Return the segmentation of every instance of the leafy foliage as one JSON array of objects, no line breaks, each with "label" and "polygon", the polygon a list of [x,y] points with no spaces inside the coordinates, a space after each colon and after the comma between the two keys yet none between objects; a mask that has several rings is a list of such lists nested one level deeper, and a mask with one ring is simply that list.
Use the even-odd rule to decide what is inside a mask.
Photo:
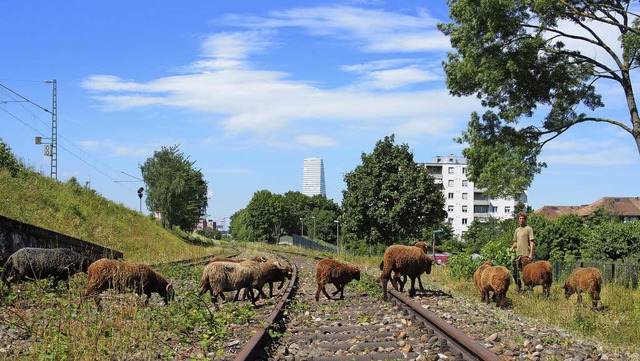
[{"label": "leafy foliage", "polygon": [[23,167],[18,160],[11,151],[11,149],[0,137],[0,169],[2,168],[6,169],[10,172],[12,176],[16,176],[19,171],[23,169]]},{"label": "leafy foliage", "polygon": [[304,234],[315,239],[335,241],[337,237],[337,230],[334,221],[339,219],[341,212],[337,204],[321,195],[310,197],[298,192],[288,192],[283,195],[274,194],[267,190],[256,191],[247,207],[237,212],[231,217],[230,232],[236,238],[251,241],[265,240],[275,244],[281,235],[302,233],[304,226]]},{"label": "leafy foliage", "polygon": [[149,210],[161,214],[163,226],[171,228],[177,226],[184,230],[193,230],[198,220],[206,213],[207,199],[207,184],[200,170],[193,169],[195,162],[191,162],[183,154],[178,151],[178,144],[168,148],[164,147],[154,153],[153,157],[147,159],[144,164],[140,166],[143,178],[147,186],[147,194],[146,203]]},{"label": "leafy foliage", "polygon": [[450,256],[447,263],[448,269],[449,267],[451,277],[458,280],[465,279],[463,280],[468,280],[473,278],[473,274],[483,261],[481,258],[473,259],[470,254],[463,253],[461,254],[457,254]]},{"label": "leafy foliage", "polygon": [[377,142],[372,154],[361,154],[362,164],[344,176],[346,188],[343,192],[343,227],[346,233],[352,233],[358,239],[364,239],[368,245],[380,244],[389,245],[409,239],[421,237],[423,229],[434,228],[445,219],[444,197],[440,189],[431,176],[417,167],[407,144],[396,145],[393,134]]},{"label": "leafy foliage", "polygon": [[[610,2],[592,1],[541,1],[511,0],[498,2],[465,0],[448,1],[452,22],[439,25],[439,29],[450,38],[455,51],[449,53],[444,65],[447,86],[453,95],[462,96],[477,95],[483,107],[489,108],[482,117],[474,112],[466,130],[456,141],[469,144],[462,152],[468,161],[468,178],[492,197],[503,196],[517,197],[531,184],[532,180],[546,165],[536,160],[543,146],[576,125],[585,122],[604,122],[620,128],[632,136],[640,153],[640,121],[633,89],[632,72],[639,60],[640,36],[640,22],[638,15],[628,10],[629,1]],[[628,104],[629,116],[622,119],[601,118],[588,113],[605,106],[600,95],[596,91],[596,84],[606,87],[618,87]],[[542,124],[518,127],[521,118],[530,118],[541,109],[548,110]],[[618,34],[618,43],[610,42],[611,34]],[[623,49],[622,55],[615,51],[618,47]]]}]

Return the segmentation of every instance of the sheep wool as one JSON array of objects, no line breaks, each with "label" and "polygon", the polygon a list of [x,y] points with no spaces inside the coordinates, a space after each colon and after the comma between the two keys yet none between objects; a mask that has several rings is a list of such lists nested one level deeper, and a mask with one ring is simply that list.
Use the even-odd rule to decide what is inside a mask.
[{"label": "sheep wool", "polygon": [[564,284],[565,296],[568,299],[573,293],[577,293],[577,302],[582,303],[581,291],[589,294],[592,300],[592,309],[595,310],[600,299],[600,293],[602,285],[602,277],[599,269],[592,267],[575,269]]},{"label": "sheep wool", "polygon": [[69,249],[63,248],[55,248],[54,249],[25,247],[18,250],[8,257],[3,267],[4,271],[2,277],[5,284],[9,281],[16,283],[29,279],[42,279],[54,277],[54,287],[57,287],[59,281],[64,281],[68,290],[69,286],[68,280],[70,276],[80,272],[86,272],[89,265],[89,259],[82,255]]},{"label": "sheep wool", "polygon": [[[483,271],[480,278],[480,284],[483,302],[490,303],[492,298],[498,307],[504,308],[506,305],[506,297],[511,281],[511,275],[509,270],[503,266],[488,266]],[[493,297],[491,298],[491,292],[493,292]]]},{"label": "sheep wool", "polygon": [[481,300],[482,302],[486,302],[488,300],[485,300],[481,282],[481,278],[484,271],[488,268],[494,265],[491,261],[486,261],[480,265],[474,273],[473,277],[474,283],[474,284],[481,294]]},{"label": "sheep wool", "polygon": [[327,291],[325,286],[330,283],[334,285],[337,289],[331,294],[334,296],[340,293],[340,299],[344,299],[344,287],[352,280],[360,280],[360,269],[354,266],[332,259],[324,259],[317,263],[316,272],[316,280],[317,288],[314,300],[319,301],[319,297],[321,292],[325,295],[327,299],[331,299]]},{"label": "sheep wool", "polygon": [[385,251],[383,261],[383,267],[381,275],[377,278],[383,290],[383,298],[387,300],[387,284],[390,280],[394,289],[398,290],[397,281],[397,277],[391,277],[391,273],[394,272],[399,275],[408,276],[411,280],[411,287],[409,293],[410,297],[415,295],[415,279],[420,277],[421,273],[430,273],[433,260],[425,252],[421,247],[415,246],[391,245]]},{"label": "sheep wool", "polygon": [[93,297],[100,309],[100,298],[98,297],[101,292],[112,289],[119,293],[124,293],[128,290],[132,290],[139,295],[145,294],[147,297],[144,304],[148,304],[150,298],[153,292],[159,294],[167,305],[173,298],[174,294],[172,283],[167,281],[164,277],[145,264],[126,264],[120,261],[104,258],[93,263],[88,270],[88,285],[85,297]]},{"label": "sheep wool", "polygon": [[530,263],[525,263],[522,269],[522,280],[525,286],[531,290],[538,285],[542,286],[544,295],[549,297],[552,280],[552,265],[547,261],[541,261],[543,260]]}]

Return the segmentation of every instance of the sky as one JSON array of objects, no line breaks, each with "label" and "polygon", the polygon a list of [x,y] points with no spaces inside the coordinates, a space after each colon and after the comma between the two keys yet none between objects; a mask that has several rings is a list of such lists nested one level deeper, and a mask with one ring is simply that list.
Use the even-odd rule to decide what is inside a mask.
[{"label": "sky", "polygon": [[[345,175],[361,164],[361,154],[373,152],[376,142],[393,133],[397,144],[408,144],[416,162],[431,162],[436,155],[462,155],[463,145],[453,142],[465,129],[472,111],[482,111],[478,99],[451,97],[446,87],[442,63],[451,48],[448,38],[436,29],[438,23],[449,21],[446,1],[187,1],[16,1],[5,2],[0,16],[1,44],[0,83],[11,91],[0,87],[0,136],[22,161],[49,176],[51,161],[34,137],[51,138],[51,114],[41,109],[52,109],[53,86],[44,80],[57,80],[58,151],[57,176],[61,182],[74,177],[107,198],[137,211],[141,205],[136,190],[143,185],[139,168],[155,151],[174,145],[201,170],[209,187],[207,218],[228,226],[229,217],[247,205],[255,192],[265,189],[278,194],[302,190],[303,158],[318,157],[324,160],[327,197],[341,204]],[[640,156],[632,137],[617,127],[601,123],[574,127],[544,148],[538,160],[548,163],[527,191],[529,204],[534,210],[546,205],[584,205],[606,196],[639,196]],[[606,107],[598,113],[629,125],[629,116],[619,89],[601,86]],[[526,124],[541,119],[538,114]],[[148,213],[143,197],[142,211]]]}]

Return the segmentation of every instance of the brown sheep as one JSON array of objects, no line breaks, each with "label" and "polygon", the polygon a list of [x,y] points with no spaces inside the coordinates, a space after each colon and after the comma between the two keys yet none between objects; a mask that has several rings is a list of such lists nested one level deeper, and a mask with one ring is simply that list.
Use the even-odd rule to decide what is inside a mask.
[{"label": "brown sheep", "polygon": [[97,296],[105,290],[112,289],[119,293],[123,293],[130,290],[139,295],[145,294],[147,297],[144,304],[148,304],[150,298],[152,293],[158,293],[163,299],[166,305],[173,299],[174,295],[172,282],[168,282],[164,277],[144,264],[128,264],[112,259],[103,258],[92,263],[88,269],[88,282],[87,291],[85,297],[92,296],[100,309],[100,297]]},{"label": "brown sheep", "polygon": [[581,292],[587,292],[591,296],[592,302],[592,309],[595,310],[600,299],[600,294],[602,282],[601,272],[596,268],[590,267],[588,268],[578,268],[574,270],[564,285],[565,295],[567,299],[574,293],[577,293],[577,302],[582,304]]},{"label": "brown sheep", "polygon": [[254,297],[253,289],[258,287],[260,292],[265,283],[269,282],[272,273],[279,269],[281,273],[283,269],[287,269],[276,262],[257,262],[249,260],[242,262],[212,262],[205,266],[200,282],[200,295],[209,292],[215,306],[218,310],[217,297],[228,291],[236,291],[244,289],[253,305],[259,297]]},{"label": "brown sheep", "polygon": [[474,284],[481,294],[481,300],[482,302],[486,302],[485,297],[485,293],[483,292],[483,288],[481,282],[482,273],[488,268],[494,265],[491,261],[486,261],[480,265],[474,273],[473,277],[474,283]]},{"label": "brown sheep", "polygon": [[487,266],[481,273],[480,280],[480,284],[482,295],[482,301],[488,304],[491,300],[490,293],[493,292],[493,300],[498,307],[504,308],[506,301],[506,295],[511,282],[511,275],[508,269],[503,266]]},{"label": "brown sheep", "polygon": [[411,287],[409,293],[410,297],[415,295],[415,279],[420,277],[421,273],[430,273],[433,260],[427,255],[422,247],[414,246],[392,245],[385,250],[383,262],[383,269],[381,274],[377,280],[380,284],[383,290],[383,298],[387,300],[387,284],[390,279],[392,285],[396,290],[398,289],[396,277],[392,278],[390,273],[394,272],[399,275],[408,276],[411,280]]},{"label": "brown sheep", "polygon": [[[398,285],[398,288],[395,288],[396,287],[392,281],[392,284],[396,290],[403,292],[405,283],[406,284],[408,275],[403,275],[398,272],[394,272],[393,278]],[[428,254],[427,244],[423,241],[418,241],[413,245],[423,250],[425,254]],[[420,277],[418,275],[417,280],[419,285],[419,289],[425,291]],[[384,260],[380,262],[379,269],[382,271],[384,268]],[[428,267],[425,271],[426,274],[430,274],[431,270],[431,267]]]},{"label": "brown sheep", "polygon": [[552,265],[547,261],[538,261],[530,263],[529,257],[523,257],[522,279],[524,286],[532,290],[534,286],[538,285],[542,286],[544,295],[549,297],[552,280]]},{"label": "brown sheep", "polygon": [[314,300],[319,301],[319,296],[321,292],[329,299],[332,299],[327,292],[325,286],[330,283],[336,287],[336,291],[332,293],[332,297],[339,293],[340,293],[340,299],[344,299],[344,287],[353,279],[360,281],[360,269],[354,266],[349,265],[333,259],[324,259],[317,263],[316,272],[316,280],[317,288]]}]

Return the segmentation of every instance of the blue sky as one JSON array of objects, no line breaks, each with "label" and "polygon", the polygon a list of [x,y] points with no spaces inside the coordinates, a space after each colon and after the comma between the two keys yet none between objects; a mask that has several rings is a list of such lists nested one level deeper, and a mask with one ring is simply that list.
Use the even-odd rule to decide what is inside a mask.
[{"label": "blue sky", "polygon": [[[465,129],[471,112],[480,109],[477,99],[448,96],[441,63],[450,49],[449,41],[436,28],[436,23],[448,21],[446,1],[304,1],[117,1],[103,2],[35,0],[7,2],[0,13],[2,52],[0,59],[0,83],[39,105],[51,109],[52,86],[42,81],[56,78],[58,94],[58,180],[65,181],[73,176],[113,201],[138,210],[137,189],[143,185],[128,175],[140,177],[139,165],[163,146],[180,145],[180,150],[202,170],[210,188],[208,218],[220,221],[246,206],[255,191],[266,189],[278,194],[301,190],[303,158],[319,157],[324,159],[328,198],[341,203],[344,175],[360,164],[362,152],[370,153],[379,139],[395,133],[397,143],[408,143],[417,162],[430,162],[436,155],[461,155],[462,146],[452,141]],[[539,160],[549,163],[528,191],[530,206],[588,204],[604,196],[639,196],[640,157],[631,136],[610,125],[592,124],[572,129],[545,148]],[[51,115],[31,104],[16,102],[17,96],[0,87],[0,136],[24,162],[49,175],[51,160],[43,155],[43,146],[34,144],[34,136],[50,136]],[[607,107],[599,113],[628,124],[624,101],[617,89],[601,87]]]}]

